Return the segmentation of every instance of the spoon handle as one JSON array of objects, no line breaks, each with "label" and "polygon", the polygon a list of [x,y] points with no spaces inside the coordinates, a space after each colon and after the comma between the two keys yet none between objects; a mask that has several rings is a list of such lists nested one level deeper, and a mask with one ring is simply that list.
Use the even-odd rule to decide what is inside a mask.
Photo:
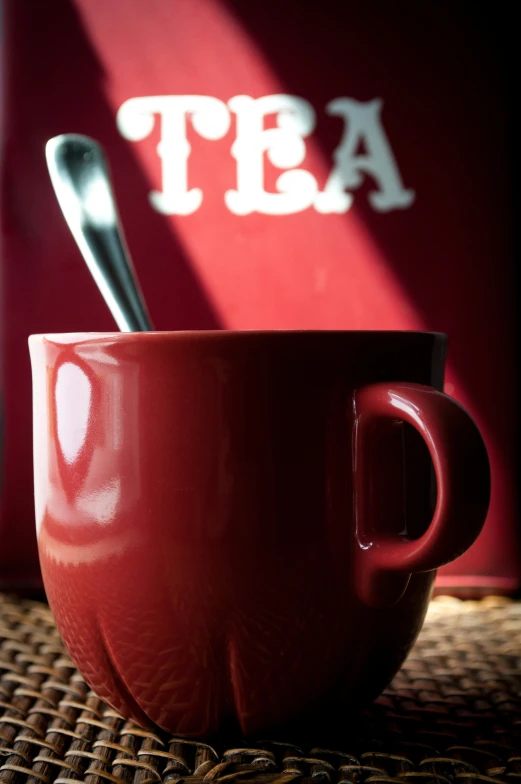
[{"label": "spoon handle", "polygon": [[137,279],[118,216],[110,175],[101,145],[89,137],[73,134],[65,134],[51,139],[46,144],[46,158],[51,179],[58,201],[71,232],[96,283],[120,330],[124,332],[151,331],[153,327]]}]

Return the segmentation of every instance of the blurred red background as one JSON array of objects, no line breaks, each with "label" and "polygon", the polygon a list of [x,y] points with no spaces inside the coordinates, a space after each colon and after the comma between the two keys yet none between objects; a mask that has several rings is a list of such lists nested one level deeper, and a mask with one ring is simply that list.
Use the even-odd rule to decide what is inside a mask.
[{"label": "blurred red background", "polygon": [[[39,584],[33,517],[31,441],[31,382],[26,337],[33,332],[110,330],[115,328],[59,213],[45,167],[45,140],[62,132],[93,135],[105,146],[113,171],[121,215],[142,286],[158,329],[424,329],[448,332],[450,342],[446,391],[462,402],[475,417],[485,437],[492,462],[492,501],[485,531],[468,554],[440,573],[439,586],[453,590],[516,590],[520,575],[516,486],[517,402],[516,284],[512,238],[510,107],[502,25],[498,11],[467,1],[445,6],[429,2],[347,4],[339,0],[270,2],[127,0],[56,0],[52,3],[4,0],[1,213],[1,306],[2,482],[0,516],[0,585],[21,588]],[[218,101],[185,102],[174,113],[170,96],[207,96]],[[276,193],[278,176],[299,168],[277,185],[289,187],[287,195]],[[157,96],[150,106],[137,99]]]}]

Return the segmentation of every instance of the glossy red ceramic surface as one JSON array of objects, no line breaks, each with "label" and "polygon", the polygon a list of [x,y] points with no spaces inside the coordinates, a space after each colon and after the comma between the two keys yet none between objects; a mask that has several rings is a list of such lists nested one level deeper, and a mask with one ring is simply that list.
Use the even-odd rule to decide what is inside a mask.
[{"label": "glossy red ceramic surface", "polygon": [[271,729],[327,702],[356,704],[376,696],[398,668],[421,627],[436,568],[463,552],[478,535],[486,514],[489,495],[489,470],[485,447],[469,414],[441,391],[446,339],[430,333],[275,333],[202,332],[192,333],[38,335],[30,340],[33,373],[35,490],[39,549],[46,590],[61,633],[82,674],[97,693],[125,715],[186,735],[206,735],[235,718],[247,734]]}]

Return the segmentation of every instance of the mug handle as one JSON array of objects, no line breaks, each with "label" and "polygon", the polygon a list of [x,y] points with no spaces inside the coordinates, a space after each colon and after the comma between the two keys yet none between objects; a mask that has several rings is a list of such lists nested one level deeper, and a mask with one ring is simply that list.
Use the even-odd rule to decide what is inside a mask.
[{"label": "mug handle", "polygon": [[[479,534],[486,518],[490,497],[490,470],[486,447],[474,421],[458,402],[432,387],[411,383],[377,383],[356,389],[353,399],[354,426],[353,447],[353,481],[356,542],[355,547],[355,577],[357,592],[361,600],[373,607],[391,606],[401,598],[413,573],[432,571],[455,559],[471,546]],[[428,448],[434,466],[437,483],[437,500],[433,518],[424,534],[413,540],[405,536],[386,534],[369,528],[367,500],[369,491],[367,446],[369,429],[382,419],[401,420],[413,426],[423,438]]]}]

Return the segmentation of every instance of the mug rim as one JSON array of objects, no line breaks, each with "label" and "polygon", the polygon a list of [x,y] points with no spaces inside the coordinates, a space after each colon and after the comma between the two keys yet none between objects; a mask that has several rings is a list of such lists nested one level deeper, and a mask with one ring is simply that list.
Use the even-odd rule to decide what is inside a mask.
[{"label": "mug rim", "polygon": [[447,334],[441,331],[419,330],[373,330],[307,329],[233,330],[221,329],[203,330],[191,330],[127,332],[79,332],[39,333],[31,334],[28,339],[30,345],[48,342],[63,345],[75,343],[80,343],[84,344],[102,342],[107,340],[121,342],[131,341],[172,340],[176,341],[188,338],[196,338],[204,340],[247,338],[257,339],[263,337],[285,336],[290,337],[309,337],[338,336],[367,337],[371,336],[383,338],[428,337],[447,342],[448,338]]}]

